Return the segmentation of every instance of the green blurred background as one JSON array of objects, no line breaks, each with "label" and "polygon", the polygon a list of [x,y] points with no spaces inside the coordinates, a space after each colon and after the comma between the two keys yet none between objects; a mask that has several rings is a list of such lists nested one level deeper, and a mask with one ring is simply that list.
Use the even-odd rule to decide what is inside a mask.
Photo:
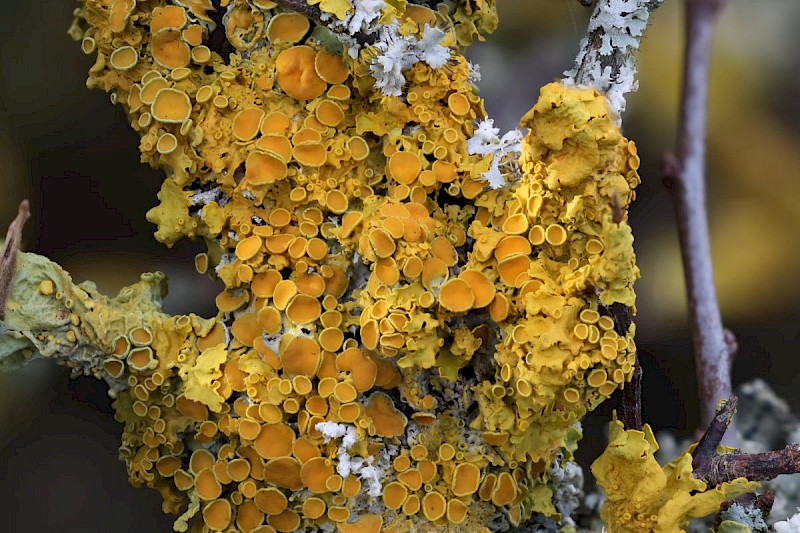
[{"label": "green blurred background", "polygon": [[[138,162],[138,141],[120,107],[111,106],[106,94],[85,90],[86,72],[92,63],[66,35],[75,3],[68,0],[35,0],[4,5],[0,30],[0,182],[0,227],[11,221],[21,198],[31,198],[33,216],[25,230],[25,249],[47,255],[65,267],[77,282],[92,278],[105,293],[113,293],[145,271],[163,270],[171,280],[166,312],[213,315],[217,283],[195,273],[191,259],[201,245],[182,240],[171,251],[155,242],[143,214],[154,204],[162,174]],[[714,43],[708,151],[712,243],[718,292],[725,324],[735,332],[741,348],[733,373],[737,383],[761,376],[800,412],[798,340],[800,238],[800,55],[797,51],[800,5],[796,0],[730,0],[720,19]],[[156,492],[128,487],[124,467],[116,458],[120,429],[102,385],[87,377],[71,380],[66,369],[39,360],[12,375],[0,375],[0,515],[5,518],[2,530],[20,532],[171,531],[172,518],[162,515]],[[640,90],[630,97],[624,132],[640,146],[642,180],[631,215],[642,278],[638,283],[637,341],[644,369],[644,418],[654,426],[689,435],[696,429],[696,397],[682,277],[671,200],[659,177],[660,159],[674,144],[682,46],[682,1],[666,0],[647,32],[640,58]],[[571,65],[590,12],[575,0],[499,0],[500,31],[470,50],[471,59],[481,65],[483,80],[479,83],[489,114],[503,130],[514,128],[520,116],[534,104],[540,86],[559,77]],[[587,423],[586,443],[602,444],[600,419]]]}]

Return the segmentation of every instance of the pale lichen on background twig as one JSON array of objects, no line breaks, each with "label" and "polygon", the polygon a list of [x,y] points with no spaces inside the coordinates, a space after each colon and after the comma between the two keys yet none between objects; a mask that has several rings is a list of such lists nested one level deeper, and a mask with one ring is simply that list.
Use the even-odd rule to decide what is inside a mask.
[{"label": "pale lichen on background twig", "polygon": [[0,321],[5,318],[6,303],[8,299],[17,265],[17,255],[21,247],[22,231],[24,225],[30,216],[29,204],[28,200],[23,200],[20,204],[16,218],[10,225],[7,231],[6,238],[0,251]]}]

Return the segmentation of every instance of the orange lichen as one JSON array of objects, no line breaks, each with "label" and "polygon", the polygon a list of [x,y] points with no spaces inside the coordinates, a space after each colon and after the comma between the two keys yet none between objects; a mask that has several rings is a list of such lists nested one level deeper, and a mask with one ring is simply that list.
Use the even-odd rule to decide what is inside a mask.
[{"label": "orange lichen", "polygon": [[203,518],[206,525],[213,531],[224,531],[231,522],[232,512],[231,503],[225,499],[217,499],[207,505],[203,509]]},{"label": "orange lichen", "polygon": [[323,94],[327,87],[327,83],[317,74],[314,66],[316,55],[315,51],[311,47],[303,45],[290,48],[280,52],[275,61],[276,77],[278,84],[287,95],[298,100],[307,100],[315,98]]},{"label": "orange lichen", "polygon": [[123,71],[132,69],[138,61],[138,52],[132,46],[124,46],[117,49],[110,55],[109,60],[113,68]]},{"label": "orange lichen", "polygon": [[376,392],[370,396],[365,408],[366,413],[371,419],[377,433],[382,436],[387,437],[397,436],[403,434],[408,419],[401,412],[397,410],[392,401],[388,396],[380,392]]},{"label": "orange lichen", "polygon": [[232,129],[233,135],[239,140],[245,142],[254,139],[259,132],[261,120],[264,118],[264,111],[258,108],[249,108],[239,112],[234,119]]},{"label": "orange lichen", "polygon": [[444,497],[438,492],[434,492],[426,493],[421,502],[423,513],[427,519],[433,522],[443,517],[447,510],[447,503]]},{"label": "orange lichen", "polygon": [[332,54],[323,48],[318,51],[315,57],[315,71],[319,77],[329,84],[335,85],[344,83],[349,75],[349,69],[342,59]]},{"label": "orange lichen", "polygon": [[326,485],[329,478],[333,476],[335,472],[330,460],[322,457],[313,457],[303,464],[301,471],[301,478],[304,484],[311,492],[320,494],[328,492]]},{"label": "orange lichen", "polygon": [[[443,29],[449,58],[445,69],[419,62],[403,73],[402,97],[381,95],[371,74],[375,48],[351,56],[330,43],[325,28],[268,0],[224,2],[223,27],[215,34],[211,0],[82,0],[76,29],[85,52],[99,55],[88,85],[108,91],[124,106],[140,138],[141,159],[169,173],[149,218],[159,227],[155,237],[170,245],[183,235],[204,240],[209,249],[194,260],[198,271],[220,279],[216,318],[168,317],[152,304],[133,320],[130,294],[112,305],[129,305],[115,316],[81,310],[86,327],[72,326],[61,342],[83,342],[88,332],[100,331],[104,349],[96,373],[116,386],[118,416],[125,425],[123,454],[133,483],[157,486],[171,507],[187,492],[207,529],[265,532],[302,530],[333,523],[343,533],[391,531],[445,531],[459,523],[466,531],[500,513],[516,526],[534,512],[556,516],[545,490],[552,461],[569,456],[578,434],[573,424],[631,377],[634,331],[619,331],[604,309],[613,302],[633,306],[631,285],[636,275],[627,223],[613,220],[611,205],[628,206],[638,179],[635,151],[614,126],[601,96],[590,90],[548,85],[522,125],[529,129],[519,161],[508,154],[502,166],[515,169],[503,189],[490,189],[484,176],[494,157],[470,153],[469,142],[485,113],[461,51],[473,38],[494,28],[494,2],[457,3],[448,11],[401,3],[383,8],[380,24],[399,20],[401,36],[425,37],[432,27]],[[323,0],[318,8],[339,20],[351,3]],[[36,296],[53,300],[66,289],[56,283]],[[384,515],[364,514],[364,504],[386,507]],[[216,35],[224,35],[234,52],[222,54]],[[358,473],[369,465],[380,474],[373,480]]]},{"label": "orange lichen", "polygon": [[[191,113],[191,104],[187,95],[182,91],[170,88],[162,88],[156,93],[151,106],[153,118],[161,122],[168,123],[182,123],[188,119]],[[146,101],[143,97],[142,101]]]},{"label": "orange lichen", "polygon": [[269,40],[275,43],[286,43],[293,44],[301,40],[304,35],[309,31],[310,23],[306,17],[297,13],[279,13],[271,19],[267,28],[267,36]]},{"label": "orange lichen", "polygon": [[287,166],[285,162],[282,158],[271,152],[252,152],[248,157],[246,163],[246,168],[245,179],[255,185],[273,183],[284,178],[287,172]]}]

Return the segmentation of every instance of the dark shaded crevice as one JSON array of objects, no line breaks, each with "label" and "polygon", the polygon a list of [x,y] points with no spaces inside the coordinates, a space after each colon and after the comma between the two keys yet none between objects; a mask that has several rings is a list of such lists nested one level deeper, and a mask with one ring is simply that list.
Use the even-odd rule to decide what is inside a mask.
[{"label": "dark shaded crevice", "polygon": [[229,64],[229,58],[230,54],[235,53],[236,49],[231,45],[227,38],[223,20],[226,10],[217,7],[212,11],[208,13],[214,22],[216,26],[214,30],[209,35],[205,43],[211,51],[219,54],[222,58],[226,65]]}]

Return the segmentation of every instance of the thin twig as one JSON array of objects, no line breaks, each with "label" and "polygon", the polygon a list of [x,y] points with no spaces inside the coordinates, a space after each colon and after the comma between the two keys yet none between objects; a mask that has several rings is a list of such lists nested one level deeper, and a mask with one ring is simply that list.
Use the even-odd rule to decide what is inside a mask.
[{"label": "thin twig", "polygon": [[780,450],[752,454],[736,452],[714,456],[709,474],[702,478],[710,484],[715,485],[742,477],[746,478],[751,481],[765,481],[784,474],[792,474],[800,472],[800,443],[793,443]]},{"label": "thin twig", "polygon": [[6,304],[11,291],[12,282],[16,271],[16,267],[17,253],[20,249],[22,237],[22,231],[25,223],[30,216],[29,203],[27,199],[20,203],[17,216],[9,226],[4,244],[0,253],[0,320],[5,319]]},{"label": "thin twig", "polygon": [[[710,51],[714,22],[723,0],[687,0],[685,13],[686,43],[684,62],[684,75],[677,143],[677,158],[666,161],[665,170],[672,179],[672,192],[678,224],[680,245],[689,304],[689,318],[691,326],[699,388],[701,426],[708,426],[714,416],[714,407],[718,400],[732,396],[730,364],[731,358],[730,349],[725,339],[713,278],[706,205],[705,176],[705,149]],[[728,432],[724,443],[731,446],[735,441],[735,432]]]},{"label": "thin twig", "polygon": [[738,398],[734,396],[729,399],[722,401],[717,405],[715,415],[692,454],[693,456],[692,466],[695,477],[706,477],[711,467],[712,461],[717,452],[717,448],[721,442],[734,416],[738,402]]}]

